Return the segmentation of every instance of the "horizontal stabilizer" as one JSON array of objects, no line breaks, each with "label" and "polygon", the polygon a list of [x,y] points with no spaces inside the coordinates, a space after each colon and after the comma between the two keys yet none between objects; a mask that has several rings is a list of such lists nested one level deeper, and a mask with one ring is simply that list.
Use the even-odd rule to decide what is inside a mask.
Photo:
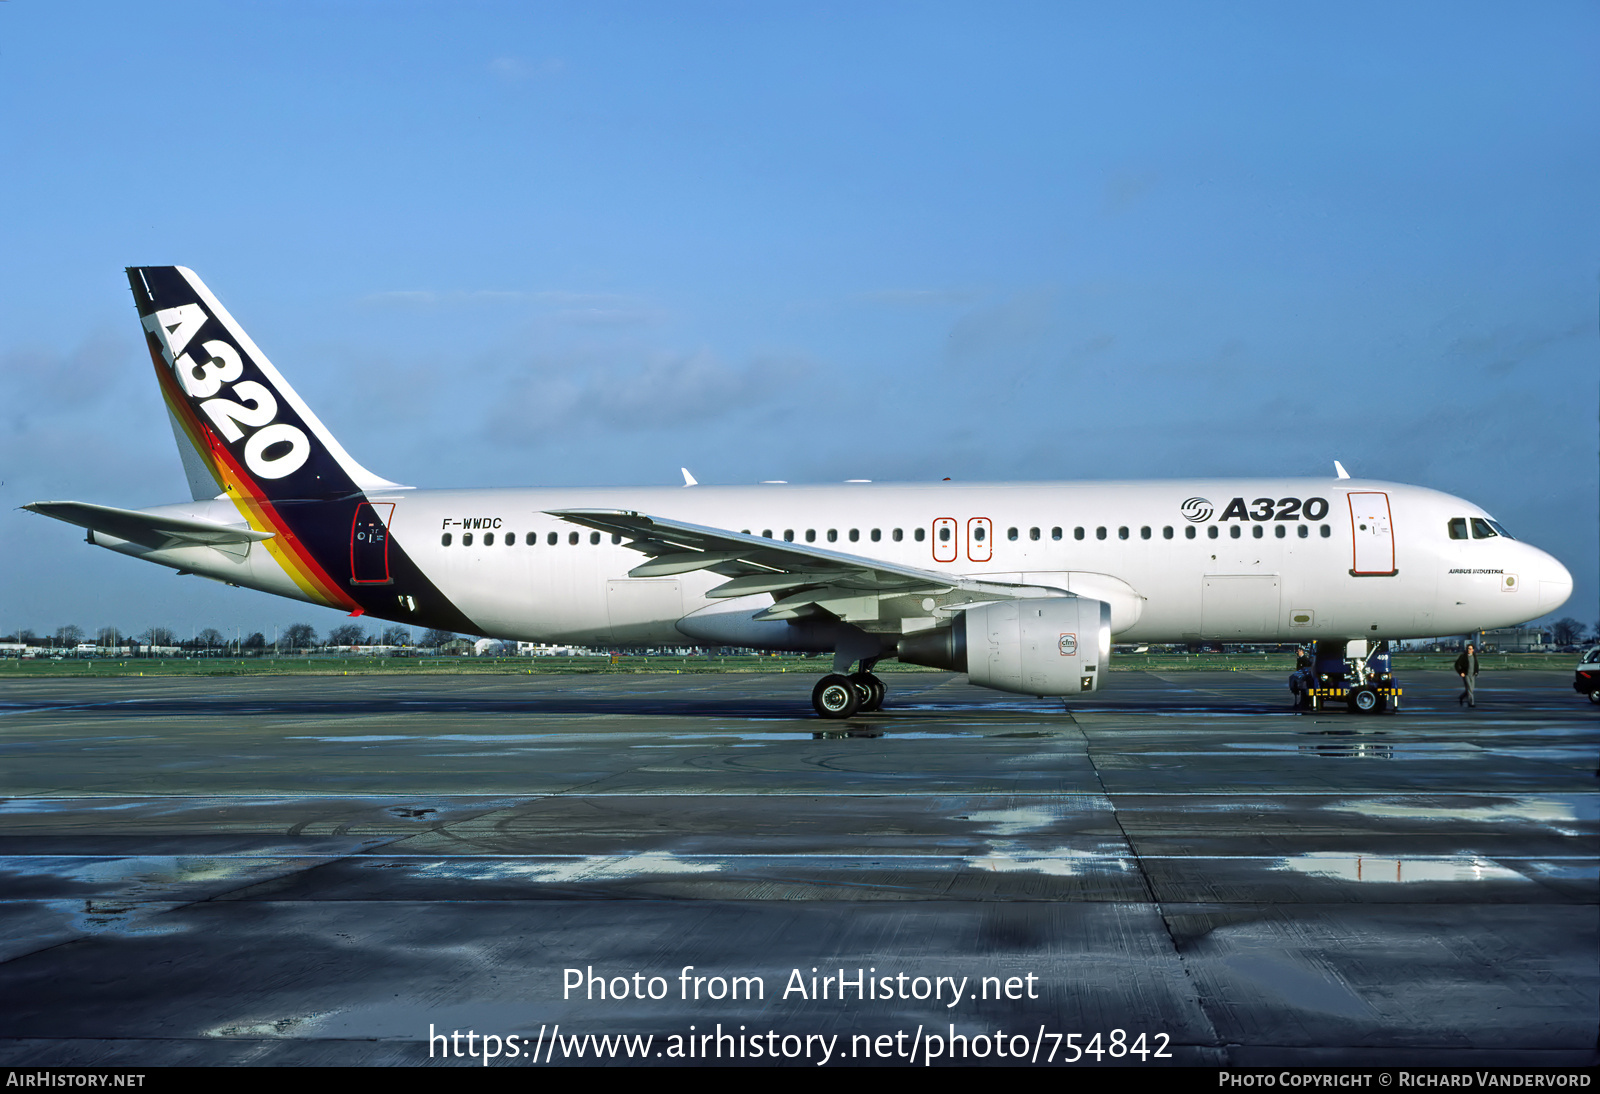
[{"label": "horizontal stabilizer", "polygon": [[245,526],[129,510],[71,501],[49,501],[29,504],[21,507],[32,512],[153,549],[164,549],[181,546],[239,544],[271,539],[274,533],[253,530]]}]

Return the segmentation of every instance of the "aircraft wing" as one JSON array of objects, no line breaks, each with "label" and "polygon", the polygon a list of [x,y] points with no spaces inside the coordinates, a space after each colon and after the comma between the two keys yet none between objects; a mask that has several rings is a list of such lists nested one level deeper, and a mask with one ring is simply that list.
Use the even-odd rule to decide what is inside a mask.
[{"label": "aircraft wing", "polygon": [[729,598],[765,593],[773,595],[775,603],[758,616],[761,620],[802,618],[824,612],[850,622],[873,622],[889,616],[926,616],[996,600],[1068,595],[1065,590],[989,581],[897,564],[804,544],[777,540],[630,511],[581,509],[549,511],[548,515],[599,531],[626,537],[629,547],[651,557],[628,572],[631,578],[659,577],[706,570],[730,579],[706,592],[709,598]]},{"label": "aircraft wing", "polygon": [[29,511],[154,549],[201,545],[208,546],[245,543],[270,539],[275,534],[216,522],[129,510],[71,501],[34,502],[21,507]]}]

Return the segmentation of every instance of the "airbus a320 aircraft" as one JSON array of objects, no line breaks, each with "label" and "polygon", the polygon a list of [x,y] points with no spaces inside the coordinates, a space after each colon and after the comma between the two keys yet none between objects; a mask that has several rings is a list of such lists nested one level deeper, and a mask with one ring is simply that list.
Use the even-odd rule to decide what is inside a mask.
[{"label": "airbus a320 aircraft", "polygon": [[421,490],[386,481],[352,459],[200,280],[185,267],[140,267],[126,271],[193,495],[192,501],[135,511],[77,502],[37,502],[26,509],[87,528],[87,542],[187,573],[385,620],[505,639],[611,647],[692,643],[833,654],[832,672],[813,689],[817,714],[837,719],[882,706],[885,686],[870,670],[884,657],[966,672],[975,685],[1037,697],[1096,691],[1108,668],[1112,642],[1302,642],[1360,655],[1374,641],[1514,625],[1557,609],[1571,593],[1571,574],[1549,554],[1517,540],[1476,504],[1426,488],[1351,479],[1196,480],[1161,482],[952,484],[561,489]]}]

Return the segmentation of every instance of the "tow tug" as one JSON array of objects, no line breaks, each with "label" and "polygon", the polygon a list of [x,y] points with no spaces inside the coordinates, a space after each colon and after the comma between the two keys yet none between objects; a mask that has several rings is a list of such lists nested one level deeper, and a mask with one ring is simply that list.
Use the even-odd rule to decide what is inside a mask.
[{"label": "tow tug", "polygon": [[1388,640],[1381,640],[1369,651],[1367,641],[1318,640],[1311,656],[1302,656],[1290,683],[1298,707],[1315,711],[1323,710],[1329,703],[1344,703],[1351,712],[1371,715],[1400,708],[1403,691],[1391,671],[1391,655]]}]

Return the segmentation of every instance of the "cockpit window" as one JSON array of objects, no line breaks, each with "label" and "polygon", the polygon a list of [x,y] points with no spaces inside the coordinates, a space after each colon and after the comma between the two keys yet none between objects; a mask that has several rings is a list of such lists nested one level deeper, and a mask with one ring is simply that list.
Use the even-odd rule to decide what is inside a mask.
[{"label": "cockpit window", "polygon": [[1501,523],[1492,519],[1488,519],[1487,523],[1501,536],[1510,539],[1514,539]]},{"label": "cockpit window", "polygon": [[1450,538],[1454,540],[1464,540],[1469,538],[1467,518],[1458,517],[1449,519],[1448,525]]},{"label": "cockpit window", "polygon": [[1473,539],[1493,538],[1499,534],[1491,526],[1489,521],[1482,518],[1475,517],[1471,519]]}]

